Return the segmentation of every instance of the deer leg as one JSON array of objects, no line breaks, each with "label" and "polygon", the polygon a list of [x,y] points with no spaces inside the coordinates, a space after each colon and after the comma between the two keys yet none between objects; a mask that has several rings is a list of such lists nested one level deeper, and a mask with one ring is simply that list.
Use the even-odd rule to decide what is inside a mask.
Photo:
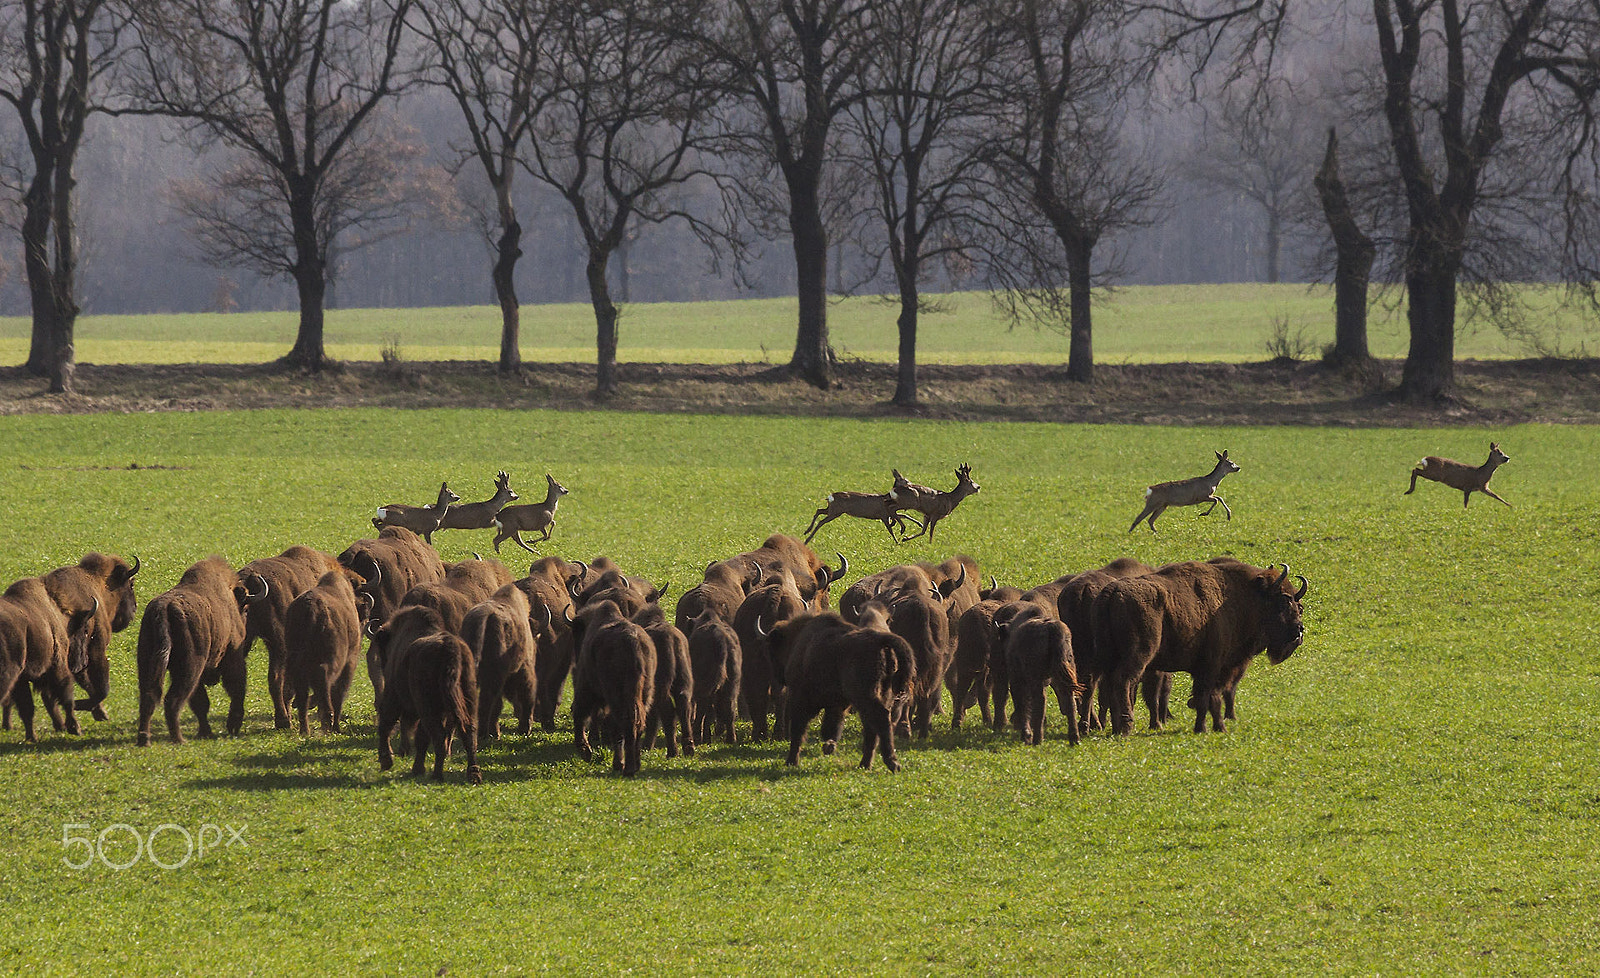
[{"label": "deer leg", "polygon": [[1220,500],[1218,496],[1213,495],[1206,498],[1211,502],[1211,506],[1200,515],[1203,517],[1211,515]]},{"label": "deer leg", "polygon": [[1222,505],[1226,516],[1229,521],[1231,521],[1231,511],[1222,497],[1215,495],[1211,498],[1215,499],[1216,503]]},{"label": "deer leg", "polygon": [[[820,523],[816,522],[816,515],[813,518],[813,526],[808,527],[807,535],[803,542],[808,543],[821,528],[837,517],[835,516],[826,516]],[[825,515],[827,510],[819,510],[817,515]]]},{"label": "deer leg", "polygon": [[1473,490],[1471,488],[1464,491],[1463,505],[1465,509],[1470,501],[1470,496]]},{"label": "deer leg", "polygon": [[826,507],[816,510],[806,531],[808,535],[806,539],[809,541],[810,537],[809,535],[814,533],[817,527],[817,522],[819,518],[827,515]]},{"label": "deer leg", "polygon": [[1414,469],[1411,474],[1410,487],[1402,494],[1409,494],[1413,493],[1416,487],[1417,478],[1422,474],[1422,469]]},{"label": "deer leg", "polygon": [[548,541],[551,537],[555,521],[553,517],[548,524],[542,528],[542,532],[541,541]]},{"label": "deer leg", "polygon": [[[529,552],[539,557],[539,553],[521,538],[520,531],[514,530],[510,532],[509,537],[518,545]],[[498,552],[498,540],[495,548]]]},{"label": "deer leg", "polygon": [[1510,507],[1510,503],[1506,501],[1492,490],[1486,487],[1480,490],[1486,495],[1497,500]]}]

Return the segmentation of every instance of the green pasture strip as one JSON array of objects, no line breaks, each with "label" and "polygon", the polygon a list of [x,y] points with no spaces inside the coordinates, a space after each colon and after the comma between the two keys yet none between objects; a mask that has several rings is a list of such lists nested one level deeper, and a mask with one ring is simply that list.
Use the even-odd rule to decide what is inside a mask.
[{"label": "green pasture strip", "polygon": [[[1328,288],[1291,284],[1135,286],[1100,294],[1095,313],[1095,348],[1100,362],[1247,361],[1267,358],[1267,341],[1280,319],[1313,357],[1333,338],[1332,301]],[[620,359],[636,362],[787,362],[794,343],[795,304],[793,298],[642,304],[625,306],[620,327]],[[77,331],[78,360],[91,363],[261,362],[281,356],[294,342],[298,314],[289,312],[84,316]],[[377,360],[386,344],[397,344],[401,356],[410,360],[497,359],[501,317],[496,306],[438,308],[329,310],[326,331],[330,356],[354,360]],[[983,293],[930,296],[935,307],[919,319],[919,358],[928,363],[1061,362],[1066,356],[1066,337],[1057,331],[1009,327]],[[593,359],[595,322],[588,303],[523,306],[522,353],[529,361],[564,362]],[[877,296],[833,301],[829,313],[832,342],[841,355],[886,362],[896,358],[898,305]],[[1600,329],[1576,310],[1560,307],[1556,291],[1531,292],[1531,323],[1548,342],[1569,349],[1596,348]],[[1457,355],[1487,358],[1529,355],[1529,348],[1464,315]],[[1403,357],[1409,342],[1403,307],[1385,302],[1371,311],[1370,340],[1374,355]],[[0,362],[20,362],[28,353],[29,320],[24,317],[0,318]]]},{"label": "green pasture strip", "polygon": [[[1178,721],[1162,733],[1068,745],[1055,711],[1040,749],[971,725],[951,734],[947,711],[929,743],[902,744],[903,772],[855,771],[860,731],[852,722],[834,757],[812,743],[797,771],[783,767],[784,744],[704,745],[693,759],[649,753],[633,782],[609,775],[607,753],[579,762],[568,731],[507,738],[484,749],[484,786],[465,784],[459,752],[444,784],[418,783],[377,768],[370,685],[358,676],[348,732],[306,739],[272,731],[263,652],[253,652],[245,736],[134,748],[136,625],[113,642],[111,722],[25,746],[15,729],[0,734],[0,959],[27,973],[647,973],[1588,974],[1600,967],[1600,428],[1546,425],[1495,429],[1134,428],[533,412],[269,411],[0,418],[0,487],[9,503],[0,569],[7,581],[74,561],[88,548],[141,555],[140,604],[173,583],[186,565],[213,551],[235,562],[276,553],[294,542],[337,551],[370,530],[371,509],[386,502],[427,502],[444,478],[467,500],[486,498],[499,468],[527,500],[548,471],[573,490],[561,505],[551,552],[582,558],[607,553],[673,594],[697,581],[706,562],[756,545],[769,531],[801,530],[832,489],[885,490],[896,466],[916,482],[954,484],[953,468],[968,461],[982,489],[939,526],[936,540],[894,545],[878,524],[840,520],[814,546],[850,556],[848,581],[894,563],[968,552],[1005,583],[1033,584],[1130,553],[1152,563],[1229,553],[1309,578],[1307,641],[1285,664],[1259,660],[1243,680],[1238,721],[1222,734],[1190,734],[1185,684],[1173,695]],[[1242,471],[1220,486],[1233,521],[1171,509],[1157,532],[1126,533],[1147,483],[1201,473],[1227,448]],[[1515,507],[1460,495],[1430,482],[1403,496],[1410,466],[1427,453],[1480,462],[1492,437],[1511,455],[1493,486]],[[157,838],[169,865],[185,857],[184,836],[208,825],[241,828],[243,841],[165,869],[64,866],[94,837],[107,863],[136,854],[129,829]],[[441,533],[435,540],[447,560],[489,551],[489,531]],[[502,551],[520,574],[529,554]]]}]

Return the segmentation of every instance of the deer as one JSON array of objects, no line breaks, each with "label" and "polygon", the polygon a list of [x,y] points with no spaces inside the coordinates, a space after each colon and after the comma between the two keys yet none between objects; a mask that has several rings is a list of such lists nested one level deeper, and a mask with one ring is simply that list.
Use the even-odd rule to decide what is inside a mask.
[{"label": "deer", "polygon": [[494,525],[495,516],[510,502],[520,498],[518,494],[510,488],[508,472],[501,471],[497,474],[495,494],[489,499],[481,502],[457,506],[452,505],[445,513],[437,528],[441,530],[450,529],[487,529]]},{"label": "deer", "polygon": [[541,531],[540,541],[546,541],[550,539],[560,498],[568,494],[568,490],[547,473],[547,496],[542,503],[507,507],[500,510],[491,523],[497,531],[493,542],[495,551],[499,552],[501,543],[509,538],[526,550],[537,555],[537,551],[521,538],[521,532]]},{"label": "deer", "polygon": [[1495,442],[1491,442],[1489,456],[1481,466],[1473,466],[1450,459],[1430,455],[1422,459],[1412,471],[1410,486],[1403,494],[1411,494],[1415,490],[1418,477],[1441,483],[1463,492],[1463,507],[1468,506],[1472,492],[1480,492],[1510,507],[1509,503],[1488,487],[1488,483],[1499,466],[1510,460]]},{"label": "deer", "polygon": [[921,514],[925,521],[921,532],[903,539],[911,539],[926,534],[931,544],[936,524],[951,513],[963,499],[978,492],[981,487],[971,479],[971,465],[963,464],[956,468],[957,484],[952,490],[943,491],[909,483],[895,470],[896,487],[888,494],[896,510],[913,510]]},{"label": "deer", "polygon": [[[892,494],[888,493],[877,494],[851,491],[840,491],[828,494],[825,507],[817,509],[808,528],[804,543],[808,544],[821,528],[842,515],[882,522],[892,539],[901,543],[905,538],[907,520],[917,525],[920,531],[925,524],[896,510]],[[896,527],[900,533],[896,537]]]},{"label": "deer", "polygon": [[439,528],[442,520],[452,504],[459,501],[460,497],[450,490],[447,483],[442,483],[436,503],[424,506],[415,506],[403,504],[389,504],[378,508],[372,522],[373,527],[396,526],[407,528],[420,535],[431,544],[431,533]]},{"label": "deer", "polygon": [[1209,474],[1189,479],[1165,482],[1149,486],[1146,491],[1144,508],[1129,528],[1130,533],[1146,518],[1153,534],[1155,521],[1169,506],[1186,506],[1210,502],[1211,506],[1202,515],[1208,517],[1220,503],[1231,522],[1231,512],[1223,498],[1215,494],[1219,483],[1226,475],[1240,471],[1240,467],[1228,457],[1229,453],[1225,450],[1216,454],[1217,464]]}]

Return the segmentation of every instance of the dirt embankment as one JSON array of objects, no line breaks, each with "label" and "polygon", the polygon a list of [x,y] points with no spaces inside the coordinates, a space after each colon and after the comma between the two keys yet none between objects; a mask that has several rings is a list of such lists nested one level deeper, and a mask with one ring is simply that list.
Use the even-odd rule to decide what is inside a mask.
[{"label": "dirt embankment", "polygon": [[1365,426],[1498,425],[1525,422],[1600,423],[1600,360],[1552,360],[1462,361],[1457,366],[1457,392],[1448,403],[1421,407],[1398,402],[1391,394],[1400,366],[1390,361],[1364,371],[1336,371],[1315,363],[1284,361],[1243,364],[1197,363],[1098,366],[1093,384],[1070,383],[1060,365],[930,365],[919,368],[920,406],[905,409],[888,403],[896,382],[894,365],[853,361],[838,364],[834,388],[823,392],[796,380],[769,364],[622,364],[617,395],[596,401],[592,364],[530,364],[519,376],[501,377],[489,362],[347,363],[316,375],[267,365],[79,365],[76,395],[47,395],[44,382],[15,368],[0,369],[0,413],[74,413],[211,410],[281,407],[443,407],[597,409],[686,413],[917,417],[948,419],[1218,425],[1276,424]]}]

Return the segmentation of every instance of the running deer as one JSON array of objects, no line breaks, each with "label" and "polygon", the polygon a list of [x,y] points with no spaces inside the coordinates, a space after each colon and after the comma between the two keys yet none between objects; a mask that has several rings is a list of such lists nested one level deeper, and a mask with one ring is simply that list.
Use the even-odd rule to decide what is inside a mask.
[{"label": "running deer", "polygon": [[1169,507],[1195,505],[1210,501],[1211,505],[1202,515],[1209,516],[1220,503],[1230,521],[1231,511],[1222,497],[1216,495],[1217,486],[1226,475],[1240,471],[1240,467],[1228,458],[1228,451],[1216,453],[1217,465],[1208,475],[1182,480],[1165,482],[1149,486],[1145,492],[1145,507],[1129,528],[1130,533],[1146,518],[1153,533],[1155,520]]},{"label": "running deer", "polygon": [[520,537],[521,532],[541,531],[540,541],[549,541],[555,520],[555,514],[560,498],[568,494],[568,490],[547,473],[547,497],[540,503],[502,508],[491,523],[497,531],[493,543],[497,553],[503,540],[510,539],[531,553],[538,553]]},{"label": "running deer", "polygon": [[[825,525],[841,516],[849,516],[882,522],[892,539],[902,543],[905,536],[907,519],[922,530],[924,523],[897,511],[892,493],[876,494],[851,491],[839,491],[828,495],[825,507],[816,510],[803,542],[809,544],[816,533]],[[895,532],[898,526],[899,536]]]},{"label": "running deer", "polygon": [[1481,466],[1474,466],[1442,457],[1430,456],[1423,458],[1412,471],[1410,487],[1404,494],[1414,493],[1418,477],[1441,483],[1463,492],[1463,504],[1466,508],[1472,492],[1480,492],[1509,506],[1510,504],[1488,487],[1488,483],[1499,466],[1510,460],[1497,444],[1491,441],[1489,457]]},{"label": "running deer", "polygon": [[923,515],[925,522],[922,531],[904,539],[909,539],[926,534],[932,543],[935,525],[951,513],[963,499],[978,492],[981,487],[971,479],[971,468],[969,464],[963,464],[956,469],[958,483],[952,490],[946,491],[916,486],[908,482],[896,471],[896,487],[888,494],[896,510],[913,510]]},{"label": "running deer", "polygon": [[423,537],[427,542],[431,543],[431,533],[439,528],[443,518],[452,504],[459,501],[460,497],[450,490],[447,483],[442,483],[436,503],[424,506],[415,506],[403,504],[389,504],[378,508],[372,521],[373,527],[398,526],[409,529]]},{"label": "running deer", "polygon": [[521,497],[509,487],[509,474],[501,470],[497,475],[495,493],[490,499],[480,502],[457,506],[453,505],[447,510],[438,526],[438,530],[451,529],[486,529],[492,527],[496,516],[510,502]]}]

